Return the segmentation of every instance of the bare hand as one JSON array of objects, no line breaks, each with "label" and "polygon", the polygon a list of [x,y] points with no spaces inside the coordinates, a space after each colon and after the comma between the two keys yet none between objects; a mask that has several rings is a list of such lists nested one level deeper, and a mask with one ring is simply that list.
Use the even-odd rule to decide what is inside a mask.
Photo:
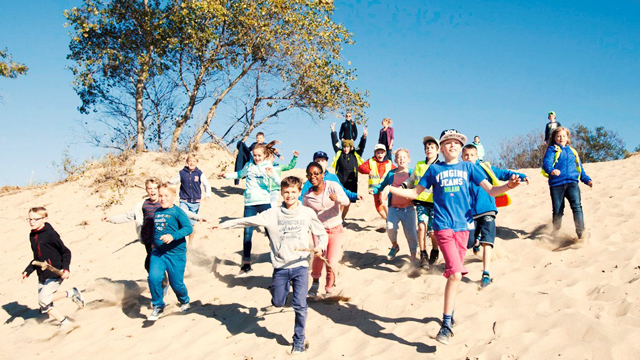
[{"label": "bare hand", "polygon": [[358,195],[357,198],[359,200],[363,200],[363,196],[362,195]]},{"label": "bare hand", "polygon": [[296,150],[293,151],[293,156],[296,157],[300,156],[299,155],[299,152]]},{"label": "bare hand", "polygon": [[24,281],[28,278],[27,274],[23,272],[23,273],[20,274],[20,278],[19,278],[22,283],[24,283]]},{"label": "bare hand", "polygon": [[273,177],[274,169],[272,167],[268,167],[264,170],[266,174],[267,175],[270,177]]},{"label": "bare hand", "polygon": [[163,243],[168,244],[172,241],[173,241],[173,236],[169,234],[165,234],[160,237],[160,239]]},{"label": "bare hand", "polygon": [[219,179],[223,179],[225,178],[225,174],[223,173],[219,173],[218,175],[217,173],[217,178]]},{"label": "bare hand", "polygon": [[594,182],[590,181],[586,184],[591,188],[593,187],[593,183]]},{"label": "bare hand", "polygon": [[336,123],[334,123],[336,122],[332,123],[330,127],[332,132],[335,132],[335,127]]},{"label": "bare hand", "polygon": [[561,175],[559,174],[561,173],[560,170],[556,169],[555,169],[550,173],[550,175],[555,176]]},{"label": "bare hand", "polygon": [[373,189],[369,189],[368,192],[370,195],[374,195],[374,193]]},{"label": "bare hand", "polygon": [[514,174],[509,180],[507,184],[507,186],[511,189],[515,188],[516,187],[520,184],[520,177]]},{"label": "bare hand", "polygon": [[64,280],[69,278],[70,274],[68,270],[64,270],[61,276],[62,279]]},{"label": "bare hand", "polygon": [[330,199],[335,202],[338,200],[338,196],[334,193],[331,193],[329,196]]},{"label": "bare hand", "polygon": [[526,185],[529,185],[529,181],[530,181],[529,177],[525,177],[522,181],[524,181],[528,184]]},{"label": "bare hand", "polygon": [[323,253],[323,249],[319,246],[318,246],[313,249],[315,257],[317,258],[321,257]]},{"label": "bare hand", "polygon": [[200,220],[200,222],[207,222],[206,218],[201,217]]},{"label": "bare hand", "polygon": [[365,127],[363,131],[363,136],[361,137],[366,138],[368,134],[368,132],[367,127]]}]

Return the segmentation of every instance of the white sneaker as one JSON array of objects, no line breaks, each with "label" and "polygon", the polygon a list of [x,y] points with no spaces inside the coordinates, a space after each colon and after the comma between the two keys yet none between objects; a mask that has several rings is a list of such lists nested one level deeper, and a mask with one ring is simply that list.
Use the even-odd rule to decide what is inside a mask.
[{"label": "white sneaker", "polygon": [[190,309],[190,304],[188,303],[184,303],[186,304],[181,304],[180,307],[181,312],[185,313],[189,311]]},{"label": "white sneaker", "polygon": [[150,321],[154,321],[158,320],[161,314],[163,313],[164,309],[165,308],[159,307],[154,307],[152,313],[147,316],[147,320]]},{"label": "white sneaker", "polygon": [[71,298],[72,298],[72,300],[78,307],[79,308],[84,308],[85,306],[85,301],[81,292],[75,286],[72,290],[73,294]]}]

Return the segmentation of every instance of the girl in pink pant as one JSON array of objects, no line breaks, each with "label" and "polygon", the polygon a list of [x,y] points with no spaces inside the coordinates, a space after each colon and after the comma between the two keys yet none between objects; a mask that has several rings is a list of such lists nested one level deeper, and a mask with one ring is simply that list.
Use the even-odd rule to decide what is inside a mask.
[{"label": "girl in pink pant", "polygon": [[[325,255],[333,271],[327,267],[326,274],[326,283],[325,288],[327,295],[332,293],[335,280],[334,272],[342,255],[342,245],[344,236],[341,217],[340,206],[344,206],[349,204],[349,200],[339,183],[324,181],[324,172],[320,164],[313,162],[307,166],[306,173],[312,188],[305,194],[303,194],[303,205],[311,208],[316,212],[320,221],[322,222],[329,237],[327,249]],[[314,258],[312,265],[312,275],[313,281],[309,292],[309,296],[317,296],[318,288],[324,262],[318,258]],[[314,247],[317,241],[314,235]]]}]

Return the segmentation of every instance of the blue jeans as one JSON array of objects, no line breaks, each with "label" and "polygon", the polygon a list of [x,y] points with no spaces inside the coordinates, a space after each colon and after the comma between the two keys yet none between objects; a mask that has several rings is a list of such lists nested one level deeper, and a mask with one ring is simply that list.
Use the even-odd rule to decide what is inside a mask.
[{"label": "blue jeans", "polygon": [[578,181],[550,187],[550,193],[552,202],[553,218],[553,226],[555,231],[560,230],[565,205],[564,198],[568,200],[573,213],[574,221],[578,237],[581,237],[584,230],[584,224],[583,213],[581,203],[581,196]]},{"label": "blue jeans", "polygon": [[[243,248],[243,262],[250,262],[251,258],[252,238],[254,227],[248,227],[244,229]],[[270,203],[268,204],[250,205],[245,205],[243,217],[247,217],[254,216],[272,207]],[[267,234],[268,237],[268,231]]]},{"label": "blue jeans", "polygon": [[416,215],[417,214],[414,205],[403,208],[389,207],[386,225],[387,233],[392,243],[396,243],[399,225],[399,223],[402,223],[403,230],[408,243],[411,254],[415,254],[418,246]]},{"label": "blue jeans", "polygon": [[305,338],[305,326],[307,315],[307,306],[308,272],[308,268],[303,266],[286,269],[274,269],[272,279],[271,291],[272,297],[271,303],[277,307],[283,307],[286,301],[287,296],[289,292],[289,284],[291,283],[293,289],[292,304],[295,314],[295,320],[293,340],[294,346],[303,346]]},{"label": "blue jeans", "polygon": [[[196,214],[199,212],[200,204],[199,202],[193,203],[188,202],[184,200],[180,200],[180,208],[186,211],[188,211],[187,210]],[[192,226],[195,225],[195,221],[190,219],[189,219]]]},{"label": "blue jeans", "polygon": [[164,307],[162,281],[165,275],[165,270],[168,275],[169,282],[180,303],[183,304],[189,303],[189,299],[187,289],[184,283],[184,275],[186,263],[186,253],[170,253],[172,252],[163,253],[157,250],[152,250],[151,255],[148,281],[152,299],[152,303],[154,307]]}]

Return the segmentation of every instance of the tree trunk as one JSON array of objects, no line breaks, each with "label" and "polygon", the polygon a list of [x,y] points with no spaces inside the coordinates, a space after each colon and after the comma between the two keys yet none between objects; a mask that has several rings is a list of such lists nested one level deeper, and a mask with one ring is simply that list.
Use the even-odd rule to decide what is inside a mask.
[{"label": "tree trunk", "polygon": [[136,145],[136,153],[141,153],[145,151],[145,141],[144,137],[145,131],[144,121],[143,98],[146,76],[147,71],[143,68],[140,75],[138,77],[136,84],[136,91],[135,95],[136,105],[137,138]]}]

